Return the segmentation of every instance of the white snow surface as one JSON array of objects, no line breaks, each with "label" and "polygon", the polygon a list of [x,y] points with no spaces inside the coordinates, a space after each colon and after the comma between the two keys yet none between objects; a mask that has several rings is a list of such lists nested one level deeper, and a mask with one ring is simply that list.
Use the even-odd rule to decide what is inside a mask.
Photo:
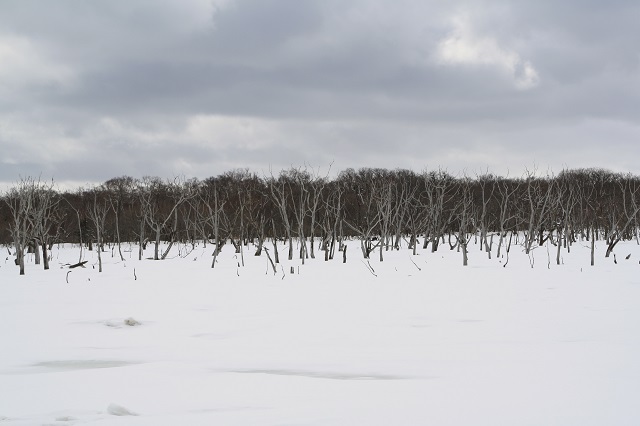
[{"label": "white snow surface", "polygon": [[[338,252],[335,260],[325,262],[319,250],[315,259],[284,261],[274,276],[265,255],[253,257],[253,247],[244,247],[244,267],[231,245],[225,246],[214,269],[210,268],[213,246],[175,247],[166,261],[137,260],[137,246],[125,245],[125,262],[112,250],[103,253],[104,273],[98,273],[96,252],[84,252],[87,268],[68,269],[65,264],[78,262],[78,246],[54,247],[50,271],[45,271],[29,257],[25,276],[21,276],[4,247],[0,268],[0,425],[581,425],[640,425],[640,247],[635,242],[619,243],[616,260],[604,258],[604,244],[597,245],[596,266],[589,266],[588,242],[576,243],[568,254],[563,248],[561,265],[555,265],[555,246],[534,249],[532,259],[513,245],[507,267],[505,257],[489,260],[476,244],[470,247],[469,266],[463,268],[460,254],[444,245],[435,253],[421,249],[415,257],[408,249],[386,252],[382,263],[374,251],[368,270],[356,241],[351,241],[346,265]],[[279,257],[286,258],[284,245]],[[152,245],[144,255],[152,256]]]}]

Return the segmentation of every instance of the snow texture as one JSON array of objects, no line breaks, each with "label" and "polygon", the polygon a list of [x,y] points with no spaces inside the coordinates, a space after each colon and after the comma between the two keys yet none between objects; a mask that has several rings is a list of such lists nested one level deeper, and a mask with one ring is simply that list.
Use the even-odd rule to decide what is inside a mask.
[{"label": "snow texture", "polygon": [[136,416],[139,415],[135,413],[126,408],[116,404],[112,403],[107,407],[107,413],[111,415],[118,416]]},{"label": "snow texture", "polygon": [[[274,425],[289,424],[322,425],[640,425],[640,247],[634,241],[617,245],[617,263],[604,257],[604,244],[596,247],[596,266],[590,267],[588,242],[574,244],[570,253],[563,249],[561,265],[555,265],[554,246],[536,248],[529,257],[515,244],[507,257],[490,259],[475,245],[470,245],[469,266],[463,268],[461,254],[444,246],[437,252],[421,251],[413,257],[407,249],[386,252],[383,263],[374,254],[369,267],[362,261],[358,241],[351,241],[348,261],[315,259],[284,261],[275,276],[265,255],[256,258],[250,245],[241,256],[226,246],[211,270],[212,246],[175,247],[166,261],[137,260],[137,247],[126,245],[126,261],[103,252],[104,273],[91,267],[75,269],[67,284],[64,264],[78,261],[78,247],[53,247],[52,270],[44,271],[28,257],[26,276],[20,276],[10,257],[0,267],[0,423],[12,426],[53,424],[140,425]],[[88,266],[97,263],[96,253],[84,251]],[[281,261],[287,253],[281,246]]]}]

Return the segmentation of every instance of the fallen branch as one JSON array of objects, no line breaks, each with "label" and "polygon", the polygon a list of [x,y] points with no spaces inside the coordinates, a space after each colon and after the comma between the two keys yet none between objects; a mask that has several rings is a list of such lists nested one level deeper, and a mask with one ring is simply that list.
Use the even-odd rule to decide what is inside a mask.
[{"label": "fallen branch", "polygon": [[88,261],[83,261],[69,266],[69,269],[73,269],[79,267],[85,268],[85,266],[84,266],[87,262]]},{"label": "fallen branch", "polygon": [[276,267],[270,255],[267,247],[263,247],[264,250],[267,255],[268,260],[270,263],[272,267],[274,274],[275,275],[276,275],[277,271]]},{"label": "fallen branch", "polygon": [[421,270],[420,266],[419,268],[418,266],[413,260],[411,257],[411,256],[410,254],[409,258],[411,261],[416,267],[420,272]]},{"label": "fallen branch", "polygon": [[377,277],[374,270],[373,269],[370,264],[365,263],[364,260],[361,260],[361,261],[373,276]]}]

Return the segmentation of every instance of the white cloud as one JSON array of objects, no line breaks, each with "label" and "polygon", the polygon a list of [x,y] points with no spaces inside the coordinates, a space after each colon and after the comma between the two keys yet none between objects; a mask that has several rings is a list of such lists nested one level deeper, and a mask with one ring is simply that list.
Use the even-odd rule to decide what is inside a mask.
[{"label": "white cloud", "polygon": [[533,66],[529,61],[524,61],[521,67],[521,71],[515,73],[515,84],[518,89],[526,90],[534,87],[538,85],[540,81],[539,75],[536,70]]},{"label": "white cloud", "polygon": [[250,150],[268,146],[278,141],[280,130],[275,122],[268,120],[256,118],[212,115],[199,114],[189,118],[182,139],[205,146],[213,146],[217,148],[227,148],[232,147]]},{"label": "white cloud", "polygon": [[452,20],[453,29],[449,35],[438,43],[437,50],[437,61],[442,64],[449,65],[477,65],[492,66],[506,73],[511,77],[516,88],[522,90],[528,90],[538,85],[540,81],[538,73],[531,62],[522,59],[518,52],[502,47],[495,38],[480,35],[475,33],[468,17],[461,15],[455,15]]},{"label": "white cloud", "polygon": [[[17,114],[9,114],[0,118],[0,143],[4,144],[0,158],[0,165],[17,165],[33,163],[48,164],[59,160],[76,158],[87,153],[81,141],[67,135],[64,126],[48,123],[42,123],[32,117],[23,117]],[[35,175],[41,171],[34,171]]]},{"label": "white cloud", "polygon": [[57,63],[46,56],[44,49],[40,48],[28,39],[21,37],[0,35],[0,93],[4,94],[34,85],[48,85],[53,84],[67,86],[73,83],[75,75],[71,68],[63,64]]}]

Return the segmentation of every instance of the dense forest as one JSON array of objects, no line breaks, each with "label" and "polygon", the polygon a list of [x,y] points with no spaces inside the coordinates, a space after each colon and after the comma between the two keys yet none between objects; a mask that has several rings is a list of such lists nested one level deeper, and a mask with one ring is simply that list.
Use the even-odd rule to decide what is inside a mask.
[{"label": "dense forest", "polygon": [[[608,256],[619,241],[638,238],[640,202],[640,177],[597,169],[565,170],[556,175],[542,177],[530,171],[518,178],[500,177],[490,174],[454,176],[443,170],[421,172],[365,168],[357,170],[346,169],[332,179],[308,168],[292,168],[271,176],[260,176],[248,170],[235,170],[203,180],[118,177],[96,186],[69,191],[57,191],[55,183],[25,177],[2,194],[0,205],[0,243],[5,245],[23,275],[25,252],[33,253],[37,263],[48,269],[51,248],[58,243],[74,243],[99,253],[109,247],[122,257],[121,242],[137,243],[140,259],[147,244],[153,244],[155,260],[165,259],[173,246],[203,244],[212,246],[212,268],[223,245],[232,245],[237,252],[250,245],[256,256],[266,253],[272,263],[278,263],[281,255],[302,260],[321,256],[326,260],[333,259],[338,250],[346,261],[344,239],[358,239],[363,258],[377,257],[382,262],[386,251],[408,249],[414,254],[419,250],[437,251],[441,246],[461,251],[462,264],[467,265],[468,245],[473,239],[488,256],[505,254],[515,243],[526,253],[546,243],[555,245],[559,264],[561,250],[569,250],[576,241],[589,241],[593,250],[594,241],[606,240]],[[286,242],[287,252],[278,254],[277,241]]]}]

